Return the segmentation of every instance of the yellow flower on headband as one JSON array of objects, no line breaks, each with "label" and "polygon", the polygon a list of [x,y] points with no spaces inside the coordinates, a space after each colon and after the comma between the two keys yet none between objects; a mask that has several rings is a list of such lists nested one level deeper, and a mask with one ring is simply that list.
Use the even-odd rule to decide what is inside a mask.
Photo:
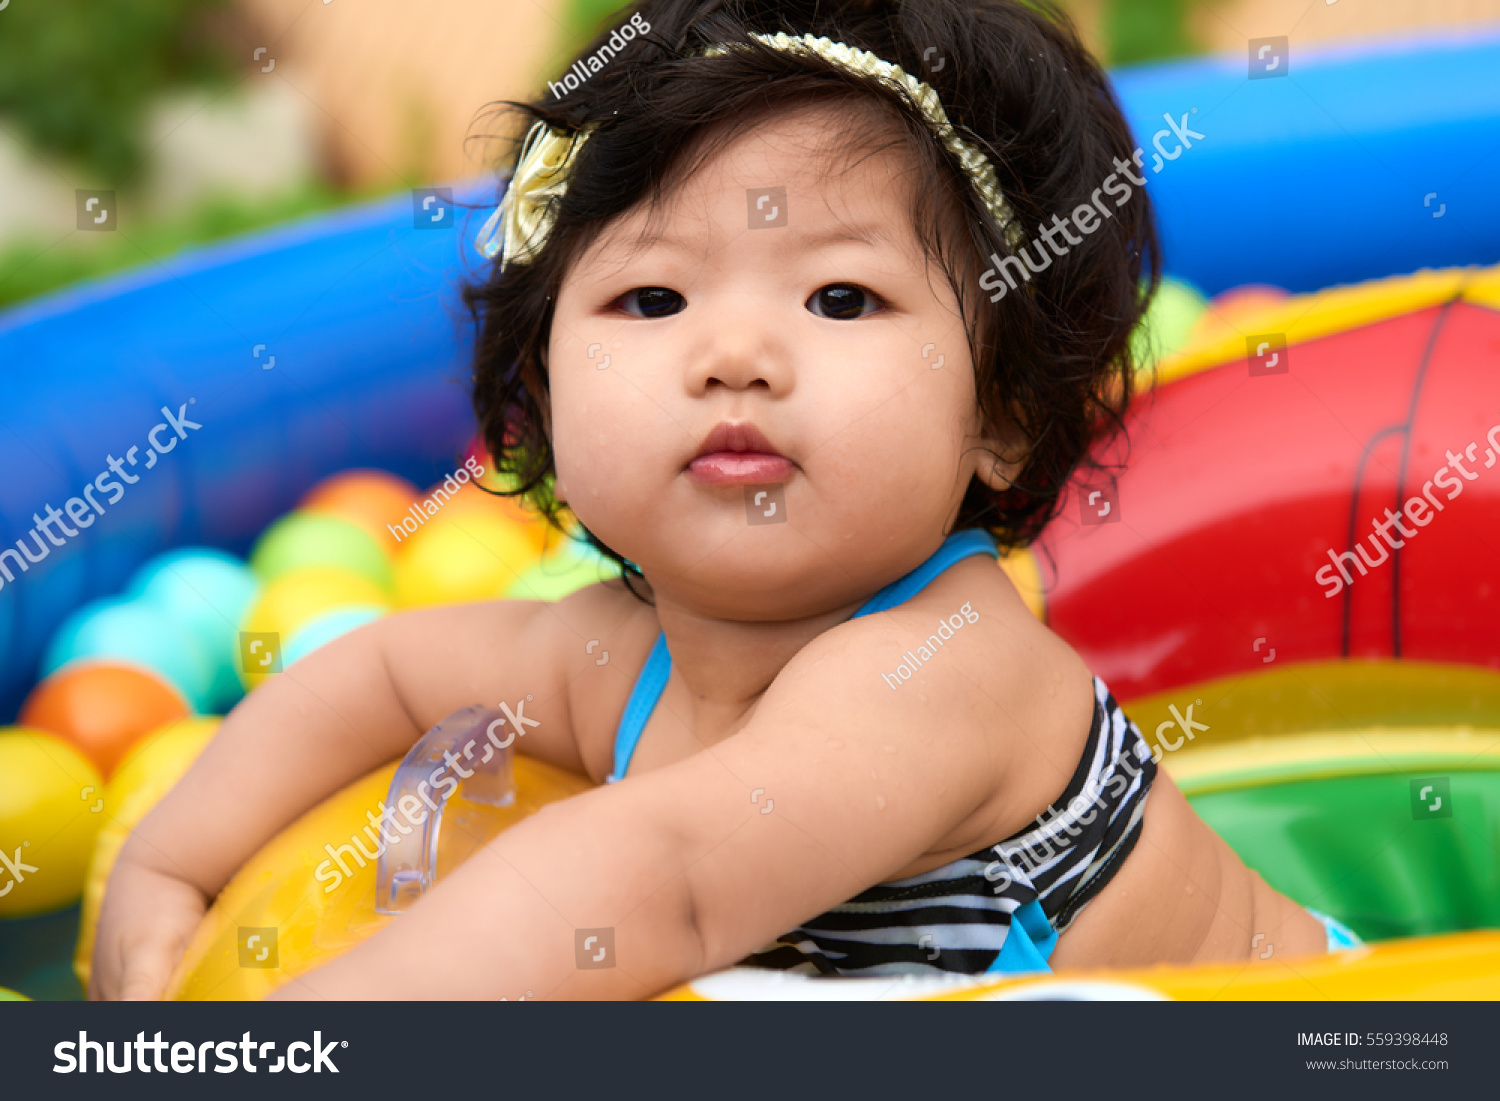
[{"label": "yellow flower on headband", "polygon": [[583,134],[558,132],[539,120],[529,131],[503,200],[481,229],[478,240],[479,251],[488,259],[500,254],[502,271],[509,262],[526,263],[542,250],[556,220],[556,202],[565,193],[572,164],[583,144]]}]

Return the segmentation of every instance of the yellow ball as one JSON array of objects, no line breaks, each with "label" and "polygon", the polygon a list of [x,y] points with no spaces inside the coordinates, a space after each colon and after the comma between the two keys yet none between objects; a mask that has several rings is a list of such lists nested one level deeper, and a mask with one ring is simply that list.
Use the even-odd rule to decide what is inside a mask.
[{"label": "yellow ball", "polygon": [[471,511],[451,518],[436,517],[399,547],[395,566],[397,604],[407,608],[499,599],[516,580],[540,558],[533,538],[523,527],[503,517]]},{"label": "yellow ball", "polygon": [[106,787],[105,799],[110,812],[96,839],[84,886],[79,938],[74,957],[74,971],[85,991],[89,984],[95,931],[105,889],[116,858],[132,830],[177,782],[207,745],[223,719],[217,716],[202,716],[173,721],[148,734],[128,752]]},{"label": "yellow ball", "polygon": [[[241,626],[242,633],[274,633],[277,655],[299,628],[311,620],[333,610],[354,606],[370,606],[381,609],[390,608],[389,594],[365,577],[336,568],[318,567],[292,571],[267,584]],[[248,689],[258,684],[269,673],[247,665],[245,655],[241,653],[241,679]],[[266,653],[264,646],[257,653]]]},{"label": "yellow ball", "polygon": [[171,788],[211,740],[223,720],[221,716],[196,716],[171,722],[148,734],[128,752],[107,785],[106,798],[111,810],[111,821],[129,817],[133,803],[144,798],[151,807]]},{"label": "yellow ball", "polygon": [[96,767],[69,743],[53,735],[29,727],[0,727],[0,859],[0,918],[36,914],[68,906],[79,897],[97,834],[109,815],[104,782]]}]

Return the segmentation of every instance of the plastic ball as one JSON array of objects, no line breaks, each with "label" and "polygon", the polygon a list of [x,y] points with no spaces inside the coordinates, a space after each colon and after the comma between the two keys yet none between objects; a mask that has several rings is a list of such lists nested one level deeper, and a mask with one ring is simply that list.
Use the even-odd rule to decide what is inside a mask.
[{"label": "plastic ball", "polygon": [[183,718],[163,724],[150,731],[129,750],[107,782],[106,795],[112,819],[118,819],[143,792],[151,793],[150,805],[154,805],[176,782],[207,745],[223,721],[223,716],[208,715]]},{"label": "plastic ball", "polygon": [[591,547],[568,539],[563,545],[524,573],[507,589],[505,596],[509,599],[557,601],[578,590],[619,574],[618,567]]},{"label": "plastic ball", "polygon": [[108,816],[104,781],[95,766],[77,748],[49,732],[16,726],[0,728],[0,841],[4,846],[7,866],[0,866],[0,918],[43,913],[70,905],[80,896],[97,834]]},{"label": "plastic ball", "polygon": [[361,575],[386,592],[392,588],[391,564],[385,550],[365,528],[354,522],[323,512],[292,512],[271,525],[257,542],[250,556],[250,567],[262,581],[268,583],[296,571],[315,568],[334,568]]},{"label": "plastic ball", "polygon": [[190,713],[186,702],[172,686],[147,669],[101,662],[75,665],[59,670],[34,688],[23,704],[18,721],[24,726],[48,731],[66,740],[83,752],[106,777],[112,775],[131,748],[147,733]]},{"label": "plastic ball", "polygon": [[1132,336],[1132,349],[1138,365],[1148,366],[1169,355],[1184,345],[1207,306],[1207,299],[1188,283],[1166,277],[1162,282],[1144,317]]},{"label": "plastic ball", "polygon": [[329,477],[318,484],[299,502],[298,511],[325,513],[356,523],[368,532],[379,542],[393,538],[388,525],[397,524],[418,496],[417,487],[404,479],[384,471],[369,469],[354,469]]},{"label": "plastic ball", "polygon": [[1191,335],[1195,342],[1226,338],[1233,333],[1257,331],[1255,326],[1246,328],[1244,324],[1256,315],[1275,308],[1290,296],[1285,289],[1269,285],[1247,284],[1226,290],[1213,298],[1195,325]]},{"label": "plastic ball", "polygon": [[284,647],[282,657],[283,667],[288,667],[309,654],[337,638],[386,614],[387,608],[372,606],[353,606],[332,611],[309,620],[291,636]]},{"label": "plastic ball", "polygon": [[[276,644],[283,648],[303,626],[328,613],[349,608],[389,609],[389,594],[364,576],[337,569],[313,568],[289,573],[267,584],[242,625],[243,632],[276,634]],[[269,670],[248,668],[241,671],[242,680],[248,688],[258,684]]]},{"label": "plastic ball", "polygon": [[96,839],[84,884],[79,940],[74,954],[74,970],[86,990],[90,977],[95,927],[108,878],[120,851],[132,830],[177,782],[211,740],[222,720],[220,716],[202,716],[169,723],[151,732],[130,751],[106,786],[105,799],[110,812]]},{"label": "plastic ball", "polygon": [[235,662],[238,627],[259,591],[260,583],[244,562],[224,552],[207,548],[186,548],[153,558],[136,573],[127,592],[127,597],[162,608],[191,632],[201,650],[208,658],[213,670],[207,710],[222,711],[229,709],[242,695]]},{"label": "plastic ball", "polygon": [[475,515],[500,518],[511,523],[530,540],[536,553],[541,555],[549,535],[549,528],[538,514],[526,511],[517,499],[488,493],[471,485],[465,485],[443,505],[439,515],[440,519],[455,520]]},{"label": "plastic ball", "polygon": [[480,435],[476,434],[469,443],[464,458],[465,466],[472,460],[483,473],[473,478],[476,483],[491,490],[503,491],[512,487],[513,479],[498,471],[485,443]]},{"label": "plastic ball", "polygon": [[210,656],[202,651],[191,631],[164,608],[139,600],[110,598],[89,603],[70,615],[56,631],[43,657],[42,672],[44,678],[63,666],[86,659],[138,665],[158,673],[182,694],[192,709],[200,712],[208,708],[215,675]]},{"label": "plastic ball", "polygon": [[411,607],[474,602],[499,598],[538,558],[532,538],[518,525],[500,517],[471,512],[448,518],[438,515],[400,547],[395,564],[397,605]]}]

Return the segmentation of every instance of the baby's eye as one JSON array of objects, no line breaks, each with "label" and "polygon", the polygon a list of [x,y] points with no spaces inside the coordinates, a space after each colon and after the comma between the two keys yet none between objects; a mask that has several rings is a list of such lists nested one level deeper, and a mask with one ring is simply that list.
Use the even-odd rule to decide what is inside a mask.
[{"label": "baby's eye", "polygon": [[618,300],[618,305],[628,313],[642,318],[651,319],[666,317],[679,312],[685,307],[685,301],[680,294],[667,288],[655,287],[647,287],[630,290]]},{"label": "baby's eye", "polygon": [[837,320],[854,320],[864,317],[880,308],[881,303],[871,291],[854,284],[834,284],[817,290],[807,302],[807,308],[817,316]]}]

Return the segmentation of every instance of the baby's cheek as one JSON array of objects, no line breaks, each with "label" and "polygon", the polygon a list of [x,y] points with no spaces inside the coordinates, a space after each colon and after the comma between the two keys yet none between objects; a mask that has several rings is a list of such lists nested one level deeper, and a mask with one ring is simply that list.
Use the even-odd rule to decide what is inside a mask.
[{"label": "baby's cheek", "polygon": [[559,486],[576,516],[601,537],[640,511],[653,495],[659,496],[664,446],[660,431],[653,435],[649,418],[621,403],[615,408],[607,401],[588,400],[573,404],[559,414],[554,426],[554,454]]}]

